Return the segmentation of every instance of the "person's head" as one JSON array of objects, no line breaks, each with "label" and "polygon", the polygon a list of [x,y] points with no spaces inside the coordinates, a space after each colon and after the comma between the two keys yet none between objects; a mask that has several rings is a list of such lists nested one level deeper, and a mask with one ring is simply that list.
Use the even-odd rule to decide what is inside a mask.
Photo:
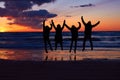
[{"label": "person's head", "polygon": [[87,24],[91,25],[91,20],[90,22],[89,20]]},{"label": "person's head", "polygon": [[58,23],[57,28],[61,28],[61,25],[59,24]]},{"label": "person's head", "polygon": [[76,28],[73,24],[72,27],[72,28]]},{"label": "person's head", "polygon": [[46,28],[47,29],[50,27],[47,25]]}]

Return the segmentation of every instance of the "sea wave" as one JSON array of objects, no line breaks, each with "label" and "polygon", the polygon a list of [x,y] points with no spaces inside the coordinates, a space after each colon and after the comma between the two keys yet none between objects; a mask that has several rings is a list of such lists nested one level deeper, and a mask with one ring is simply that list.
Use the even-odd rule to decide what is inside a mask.
[{"label": "sea wave", "polygon": [[[23,33],[0,33],[0,47],[3,48],[7,47],[8,48],[37,48],[37,47],[42,49],[44,46],[43,35],[42,37],[43,33],[41,32],[32,32],[34,33],[29,32],[25,32]],[[93,32],[92,37],[93,43],[95,48],[96,47],[120,47],[120,32]],[[71,41],[71,33],[69,32],[63,32],[63,45],[66,49],[67,47],[69,48]],[[83,32],[79,32],[78,41],[77,43],[78,47],[82,47],[84,37],[84,33]],[[54,41],[55,35],[55,33],[53,32],[51,33],[50,34],[50,38],[52,46],[54,47],[55,43]],[[89,47],[89,42],[88,43],[87,41],[86,46]],[[58,47],[60,47],[59,44]]]}]

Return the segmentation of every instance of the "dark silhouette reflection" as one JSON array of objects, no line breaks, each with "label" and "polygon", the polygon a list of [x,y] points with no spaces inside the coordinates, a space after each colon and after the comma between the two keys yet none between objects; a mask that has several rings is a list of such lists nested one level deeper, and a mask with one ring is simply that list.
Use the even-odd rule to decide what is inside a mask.
[{"label": "dark silhouette reflection", "polygon": [[89,22],[88,20],[88,24],[87,22],[86,24],[83,18],[83,15],[81,18],[83,23],[85,27],[84,36],[83,47],[82,51],[86,50],[85,49],[85,44],[86,40],[89,40],[90,41],[91,49],[92,51],[93,49],[93,45],[91,36],[92,30],[93,27],[97,26],[100,22],[99,20],[96,24],[92,25],[90,20]]},{"label": "dark silhouette reflection", "polygon": [[51,50],[53,50],[51,45],[49,37],[50,31],[52,29],[52,25],[51,23],[51,27],[47,26],[45,26],[45,19],[43,22],[43,36],[44,40],[45,48],[46,53],[48,53],[47,48],[47,42],[49,45]]},{"label": "dark silhouette reflection", "polygon": [[[74,26],[76,25],[72,25],[71,29],[66,23],[65,25],[71,32],[72,36],[70,48],[70,52],[69,50],[70,53],[73,45],[73,41],[74,43],[74,52],[76,53],[77,44],[78,36],[78,31],[81,27],[81,23],[79,22],[78,21],[79,26],[77,27]],[[66,22],[66,21],[65,20],[65,22]]]},{"label": "dark silhouette reflection", "polygon": [[76,54],[74,57],[74,61],[76,61]]},{"label": "dark silhouette reflection", "polygon": [[62,56],[61,59],[62,62],[64,60]]},{"label": "dark silhouette reflection", "polygon": [[46,56],[45,59],[46,62],[48,60],[48,56]]},{"label": "dark silhouette reflection", "polygon": [[55,57],[55,61],[57,61],[57,57]]},{"label": "dark silhouette reflection", "polygon": [[70,62],[72,59],[70,55],[69,58]]},{"label": "dark silhouette reflection", "polygon": [[60,24],[57,25],[57,28],[55,25],[52,19],[52,24],[55,29],[56,32],[55,37],[55,51],[57,48],[58,42],[60,44],[61,48],[61,50],[63,50],[63,46],[62,41],[63,43],[62,35],[62,31],[64,28],[65,20],[64,22],[62,26],[62,28]]}]

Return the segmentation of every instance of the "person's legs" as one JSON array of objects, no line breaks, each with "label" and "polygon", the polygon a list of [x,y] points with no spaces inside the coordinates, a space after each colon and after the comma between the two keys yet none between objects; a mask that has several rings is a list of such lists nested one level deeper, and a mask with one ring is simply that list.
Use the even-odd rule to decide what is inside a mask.
[{"label": "person's legs", "polygon": [[71,40],[71,43],[69,52],[71,52],[73,44],[73,40]]},{"label": "person's legs", "polygon": [[57,50],[57,44],[59,43],[55,42],[55,50]]},{"label": "person's legs", "polygon": [[77,45],[77,40],[75,40],[75,42],[74,53],[76,53]]},{"label": "person's legs", "polygon": [[86,50],[85,49],[85,46],[86,38],[85,36],[83,42],[83,47],[82,51]]},{"label": "person's legs", "polygon": [[93,50],[93,46],[92,39],[90,36],[90,42],[91,50]]},{"label": "person's legs", "polygon": [[46,53],[48,53],[47,48],[47,42],[48,41],[44,40],[44,44]]},{"label": "person's legs", "polygon": [[48,44],[49,44],[51,50],[53,50],[51,45],[50,40],[48,40]]},{"label": "person's legs", "polygon": [[61,50],[63,50],[63,46],[62,41],[60,42]]}]

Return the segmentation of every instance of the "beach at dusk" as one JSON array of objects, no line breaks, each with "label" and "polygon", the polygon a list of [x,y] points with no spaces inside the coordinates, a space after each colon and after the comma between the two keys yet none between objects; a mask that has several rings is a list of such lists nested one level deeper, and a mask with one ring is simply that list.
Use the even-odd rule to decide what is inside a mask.
[{"label": "beach at dusk", "polygon": [[85,51],[84,52],[80,50],[77,50],[76,54],[73,52],[69,53],[69,50],[65,50],[61,51],[62,50],[53,51],[49,51],[49,53],[47,53],[43,50],[37,49],[30,49],[32,50],[26,49],[0,49],[0,59],[10,60],[25,61],[78,61],[96,59],[114,60],[119,60],[120,58],[120,53],[119,55],[120,49],[120,48],[115,49],[113,48],[108,48],[110,49],[104,48],[95,48],[94,51],[92,51],[89,49],[88,49]]},{"label": "beach at dusk", "polygon": [[0,80],[120,80],[120,21],[120,0],[0,0]]},{"label": "beach at dusk", "polygon": [[[85,51],[82,51],[82,43],[83,37],[82,32],[78,32],[81,34],[79,37],[76,53],[75,54],[73,50],[69,53],[70,45],[70,33],[67,32],[63,39],[64,43],[63,49],[62,51],[60,45],[58,45],[58,49],[56,50],[51,51],[48,45],[48,54],[44,49],[44,45],[42,37],[40,37],[41,33],[1,33],[1,37],[0,60],[0,69],[1,73],[0,75],[0,79],[6,79],[11,80],[9,79],[16,80],[34,80],[38,79],[47,80],[57,80],[55,79],[62,80],[78,80],[82,79],[95,80],[101,80],[105,79],[114,80],[119,80],[120,78],[119,76],[120,72],[120,55],[119,36],[119,32],[95,32],[94,38],[93,40],[94,44],[94,48],[91,52],[91,49],[88,42],[87,42]],[[55,48],[54,44],[55,45],[53,37],[54,33],[52,33],[51,37],[51,41],[53,49]],[[112,36],[107,33],[116,33]],[[99,33],[103,33],[103,36],[99,36]]]},{"label": "beach at dusk", "polygon": [[62,80],[60,79],[69,80],[78,80],[82,79],[93,80],[104,80],[102,79],[111,80],[119,80],[120,78],[119,76],[120,72],[120,60],[116,60],[98,59],[91,60],[89,59],[85,59],[87,60],[77,61],[36,61],[22,61],[0,60],[0,69],[1,73],[0,75],[0,79],[4,80],[25,80],[27,79],[32,80],[36,80],[40,79],[45,80]]}]

